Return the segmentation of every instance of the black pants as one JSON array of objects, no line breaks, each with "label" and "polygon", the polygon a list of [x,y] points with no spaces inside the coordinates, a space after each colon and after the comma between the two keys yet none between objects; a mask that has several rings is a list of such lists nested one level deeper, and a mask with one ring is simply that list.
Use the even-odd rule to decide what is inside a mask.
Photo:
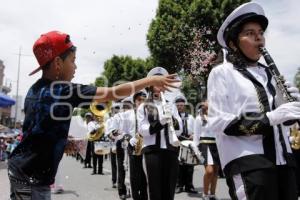
[{"label": "black pants", "polygon": [[140,156],[130,155],[130,181],[131,185],[132,195],[133,200],[146,200],[148,199],[147,190],[147,185],[145,173],[144,174],[142,162],[143,157],[142,155]]},{"label": "black pants", "polygon": [[193,184],[193,180],[194,166],[187,165],[183,164],[181,165],[180,163],[179,167],[178,184],[177,186],[180,187],[185,187],[186,190],[193,188],[194,188]]},{"label": "black pants", "polygon": [[114,185],[117,181],[117,164],[116,153],[114,153],[111,151],[110,155],[111,165],[112,178],[112,182]]},{"label": "black pants", "polygon": [[88,140],[86,151],[86,157],[84,163],[85,166],[91,166],[92,149],[93,148],[92,145],[93,147],[93,142],[89,141]]},{"label": "black pants", "polygon": [[173,200],[174,196],[177,179],[178,169],[179,164],[178,161],[177,152],[166,150],[161,149],[154,152],[149,152],[144,154],[143,166],[145,171],[148,183],[148,188],[150,200]]},{"label": "black pants", "polygon": [[300,150],[293,150],[293,154],[295,158],[297,165],[296,173],[297,185],[298,191],[298,195],[300,198]]},{"label": "black pants", "polygon": [[8,163],[8,175],[10,182],[10,199],[13,200],[51,200],[51,193],[50,186],[48,185],[30,185],[28,181],[26,181],[25,175],[18,170],[13,167]]},{"label": "black pants", "polygon": [[118,192],[120,196],[122,195],[126,195],[127,193],[127,191],[125,183],[125,169],[124,164],[125,154],[124,149],[123,149],[120,141],[118,141],[117,144],[117,162],[118,180]]},{"label": "black pants", "polygon": [[98,174],[102,174],[103,172],[103,155],[101,155],[95,154],[94,147],[94,142],[91,142],[91,150],[92,154],[93,166],[93,173],[97,173],[97,166],[98,168]]},{"label": "black pants", "polygon": [[[297,190],[295,173],[294,168],[290,168],[286,166],[279,166],[272,168],[255,170],[255,171],[244,172],[239,175],[232,177],[226,178],[227,183],[229,187],[229,193],[232,199],[237,200],[240,196],[246,197],[247,200],[288,200],[297,200],[297,196],[296,192]],[[243,185],[244,189],[240,190],[236,186],[239,185]],[[237,177],[238,176],[240,177],[238,182]]]}]

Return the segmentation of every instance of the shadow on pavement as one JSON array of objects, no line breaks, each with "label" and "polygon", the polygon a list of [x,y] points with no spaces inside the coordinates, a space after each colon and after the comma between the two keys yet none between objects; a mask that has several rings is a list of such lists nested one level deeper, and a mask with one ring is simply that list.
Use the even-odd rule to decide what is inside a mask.
[{"label": "shadow on pavement", "polygon": [[64,190],[64,192],[57,194],[50,194],[53,195],[58,196],[56,195],[60,196],[69,195],[70,194],[76,196],[74,197],[79,197],[80,196],[76,191],[72,190]]}]

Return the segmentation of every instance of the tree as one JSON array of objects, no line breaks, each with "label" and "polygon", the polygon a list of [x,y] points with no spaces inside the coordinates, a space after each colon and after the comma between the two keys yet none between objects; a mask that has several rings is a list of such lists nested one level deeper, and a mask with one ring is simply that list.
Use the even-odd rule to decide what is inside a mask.
[{"label": "tree", "polygon": [[143,78],[147,75],[148,71],[153,67],[153,63],[151,58],[148,58],[144,60],[139,58],[135,59],[134,59],[130,56],[121,56],[113,55],[112,58],[111,58],[104,63],[104,71],[100,77],[96,78],[95,83],[96,86],[112,86],[125,81],[132,81]]},{"label": "tree", "polygon": [[232,11],[241,4],[250,1],[248,0],[175,0],[160,0],[158,9],[155,18],[152,22],[148,31],[147,38],[148,45],[155,64],[165,67],[171,73],[183,70],[186,74],[186,78],[193,83],[187,84],[196,89],[199,84],[206,85],[208,75],[211,69],[214,58],[215,60],[220,49],[216,39],[217,32],[221,24]]}]

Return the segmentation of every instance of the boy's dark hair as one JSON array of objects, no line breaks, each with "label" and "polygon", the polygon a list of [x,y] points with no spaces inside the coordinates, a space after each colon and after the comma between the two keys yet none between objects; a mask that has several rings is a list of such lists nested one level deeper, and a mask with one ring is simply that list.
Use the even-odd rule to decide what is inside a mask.
[{"label": "boy's dark hair", "polygon": [[[59,56],[63,61],[67,58],[70,53],[72,53],[76,52],[76,48],[77,47],[73,46],[71,47],[64,52],[60,55]],[[49,62],[41,68],[44,70],[45,70],[49,69],[51,64],[53,61],[53,60]]]}]

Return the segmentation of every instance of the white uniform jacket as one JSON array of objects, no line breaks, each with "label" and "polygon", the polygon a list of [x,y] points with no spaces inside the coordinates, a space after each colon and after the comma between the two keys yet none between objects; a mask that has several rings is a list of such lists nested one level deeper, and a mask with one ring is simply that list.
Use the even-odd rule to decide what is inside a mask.
[{"label": "white uniform jacket", "polygon": [[[145,103],[141,104],[138,108],[137,111],[138,131],[143,137],[143,151],[145,151],[153,149],[166,149],[176,151],[178,150],[167,144],[170,141],[166,141],[165,131],[167,130],[167,124],[163,126],[160,122],[161,118],[163,114],[163,108],[161,102],[157,101],[156,102],[156,103],[151,104],[154,105],[158,112],[158,119],[155,120],[151,122],[149,122],[149,113]],[[176,135],[179,136],[182,132],[182,122],[177,110],[176,106],[172,106],[172,115],[175,120],[174,126]],[[157,137],[160,137],[160,141],[157,141]]]},{"label": "white uniform jacket", "polygon": [[[183,112],[185,113],[179,113],[179,115],[181,118],[183,128],[182,132],[179,137],[180,140],[188,140],[186,139],[192,135],[194,135],[194,117],[190,114]],[[186,117],[186,126],[183,122]],[[184,133],[185,131],[187,135],[183,135]]]},{"label": "white uniform jacket", "polygon": [[[208,117],[209,129],[216,134],[216,140],[222,166],[225,173],[234,174],[249,170],[260,168],[265,168],[272,167],[274,164],[279,165],[285,165],[289,159],[291,151],[290,145],[287,136],[288,127],[281,125],[283,134],[282,144],[280,143],[278,126],[270,126],[269,121],[262,109],[261,101],[259,101],[255,86],[250,80],[243,75],[230,63],[219,65],[212,69],[208,79],[208,100],[209,104]],[[266,72],[264,66],[248,67],[247,69],[263,87],[266,92],[267,96],[266,102],[272,105],[274,99],[269,89],[267,84],[275,86],[274,81]],[[270,159],[266,159],[268,152],[275,152],[276,156],[275,161],[271,162]],[[288,157],[283,157],[283,144],[286,146]],[[271,135],[274,139],[273,143],[264,139]],[[266,130],[271,130],[271,132],[266,133]]]},{"label": "white uniform jacket", "polygon": [[196,146],[198,146],[200,142],[200,138],[209,138],[213,140],[216,136],[215,132],[211,131],[210,130],[208,127],[208,122],[207,122],[204,124],[202,119],[200,115],[198,115],[195,120],[194,125],[194,133],[193,142],[194,142]]}]

